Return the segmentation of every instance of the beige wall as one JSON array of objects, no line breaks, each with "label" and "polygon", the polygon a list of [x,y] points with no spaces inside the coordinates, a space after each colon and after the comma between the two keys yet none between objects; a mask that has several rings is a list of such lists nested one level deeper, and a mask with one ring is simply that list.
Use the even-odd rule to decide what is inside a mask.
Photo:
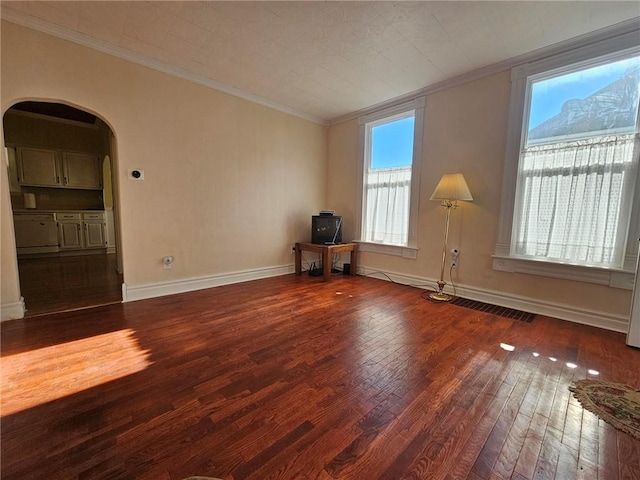
[{"label": "beige wall", "polygon": [[[529,275],[500,272],[492,270],[492,256],[497,237],[510,91],[510,73],[505,72],[429,95],[426,100],[419,215],[419,252],[416,260],[370,253],[362,253],[361,263],[371,268],[424,278],[438,279],[440,272],[444,213],[438,202],[428,200],[443,173],[463,172],[474,198],[472,203],[462,202],[461,207],[452,213],[448,248],[460,249],[460,263],[454,280],[467,286],[525,297],[541,302],[554,303],[610,314],[629,316],[631,291],[586,283]],[[357,119],[333,126],[329,129],[328,146],[329,163],[328,194],[330,206],[346,215],[347,237],[353,235],[358,192],[356,192],[359,136]]]},{"label": "beige wall", "polygon": [[[292,264],[291,244],[309,236],[310,216],[325,205],[326,167],[326,128],[245,100],[25,28],[2,22],[2,113],[18,101],[29,99],[60,101],[97,114],[109,124],[116,136],[115,169],[118,184],[115,190],[120,215],[125,283],[129,285],[176,281],[181,279]],[[16,286],[5,291],[4,284],[14,283],[17,277],[13,269],[5,269],[5,259],[14,256],[13,244],[5,239],[11,216],[3,194],[2,213],[2,303],[14,301]],[[131,168],[142,168],[145,172],[145,181],[128,180],[126,171]],[[170,254],[175,257],[174,269],[162,269],[161,257]],[[3,175],[1,189],[7,189],[7,181]]]},{"label": "beige wall", "polygon": [[[353,238],[357,204],[358,126],[355,120],[330,127],[328,135],[323,127],[244,100],[9,23],[2,22],[2,112],[18,101],[27,99],[61,101],[97,114],[107,121],[117,137],[114,162],[116,202],[120,207],[125,282],[133,286],[292,263],[290,244],[309,237],[309,216],[321,208],[333,208],[345,217],[345,240]],[[508,71],[427,96],[426,104],[419,219],[419,252],[416,260],[365,253],[360,260],[367,266],[424,278],[438,278],[444,216],[442,209],[428,198],[443,173],[464,172],[475,200],[453,212],[449,245],[461,250],[457,282],[473,287],[622,316],[629,314],[630,292],[586,283],[494,271],[491,267],[497,232],[510,85]],[[0,185],[2,192],[2,304],[18,301],[17,276],[5,172]],[[127,179],[128,168],[144,168],[146,180],[138,182]],[[170,254],[176,258],[173,270],[162,270],[161,257]]]}]

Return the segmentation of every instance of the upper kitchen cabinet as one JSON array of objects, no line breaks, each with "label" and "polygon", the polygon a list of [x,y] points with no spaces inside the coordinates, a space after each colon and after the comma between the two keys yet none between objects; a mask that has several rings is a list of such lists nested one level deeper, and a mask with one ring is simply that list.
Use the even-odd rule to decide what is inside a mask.
[{"label": "upper kitchen cabinet", "polygon": [[77,153],[63,152],[62,155],[63,177],[64,187],[69,188],[98,189],[102,188],[102,170],[99,163],[99,158],[95,155]]},{"label": "upper kitchen cabinet", "polygon": [[20,185],[35,186],[61,186],[60,178],[58,152],[54,150],[35,148],[17,148],[17,159],[18,181]]},{"label": "upper kitchen cabinet", "polygon": [[54,187],[78,189],[102,189],[102,171],[98,155],[70,152],[48,149],[25,147],[17,147],[17,159],[18,181],[20,185],[29,186]]}]

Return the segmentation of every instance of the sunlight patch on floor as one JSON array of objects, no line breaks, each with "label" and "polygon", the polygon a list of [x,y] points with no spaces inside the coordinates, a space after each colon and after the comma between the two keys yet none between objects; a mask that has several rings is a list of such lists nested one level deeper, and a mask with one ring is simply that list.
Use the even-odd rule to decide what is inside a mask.
[{"label": "sunlight patch on floor", "polygon": [[135,336],[134,330],[125,329],[6,356],[0,359],[1,398],[0,403],[0,417],[2,417],[94,387],[143,370],[152,363],[148,360],[150,351],[141,349]]}]

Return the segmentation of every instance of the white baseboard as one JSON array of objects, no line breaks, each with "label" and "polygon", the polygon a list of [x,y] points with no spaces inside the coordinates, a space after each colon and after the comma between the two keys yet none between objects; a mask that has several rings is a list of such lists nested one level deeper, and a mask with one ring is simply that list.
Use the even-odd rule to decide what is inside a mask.
[{"label": "white baseboard", "polygon": [[[627,332],[629,319],[623,316],[583,309],[567,305],[541,301],[533,298],[505,293],[461,284],[456,286],[456,294],[465,298],[551,317],[623,333]],[[123,302],[128,302],[192,291],[294,273],[293,265],[285,265],[200,277],[196,277],[167,282],[136,285],[122,284]],[[359,266],[357,273],[420,288],[436,288],[436,279],[420,277]],[[24,298],[19,301],[0,305],[1,321],[23,318],[25,313]],[[444,288],[447,293],[454,294],[453,287],[449,284]]]},{"label": "white baseboard", "polygon": [[200,277],[195,277],[166,282],[162,282],[149,284],[131,285],[124,283],[122,287],[123,302],[127,302],[175,294],[254,280],[278,276],[293,273],[294,269],[293,265],[283,265],[222,274]]},{"label": "white baseboard", "polygon": [[[624,316],[584,309],[568,305],[542,301],[538,299],[464,285],[457,284],[455,294],[468,299],[556,318],[572,322],[601,328],[618,332],[626,333],[628,329],[629,319]],[[389,277],[395,282],[422,288],[436,289],[437,279],[418,277],[392,272],[385,272],[375,269],[359,266],[358,273],[389,281]],[[448,283],[445,288],[445,292],[453,294],[455,289]]]},{"label": "white baseboard", "polygon": [[23,318],[25,314],[25,309],[24,298],[20,296],[20,301],[16,302],[0,304],[0,321],[3,321]]}]

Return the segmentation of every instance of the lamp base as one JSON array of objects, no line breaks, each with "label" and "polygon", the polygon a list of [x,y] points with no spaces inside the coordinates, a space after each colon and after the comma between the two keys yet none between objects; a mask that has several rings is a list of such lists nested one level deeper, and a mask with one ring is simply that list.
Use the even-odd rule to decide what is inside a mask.
[{"label": "lamp base", "polygon": [[441,278],[437,283],[438,287],[438,291],[430,293],[429,296],[430,299],[437,302],[448,302],[454,297],[445,293],[444,292],[444,287],[446,286],[446,282]]},{"label": "lamp base", "polygon": [[429,294],[429,298],[437,302],[446,302],[450,301],[453,297],[443,292],[433,292]]}]

